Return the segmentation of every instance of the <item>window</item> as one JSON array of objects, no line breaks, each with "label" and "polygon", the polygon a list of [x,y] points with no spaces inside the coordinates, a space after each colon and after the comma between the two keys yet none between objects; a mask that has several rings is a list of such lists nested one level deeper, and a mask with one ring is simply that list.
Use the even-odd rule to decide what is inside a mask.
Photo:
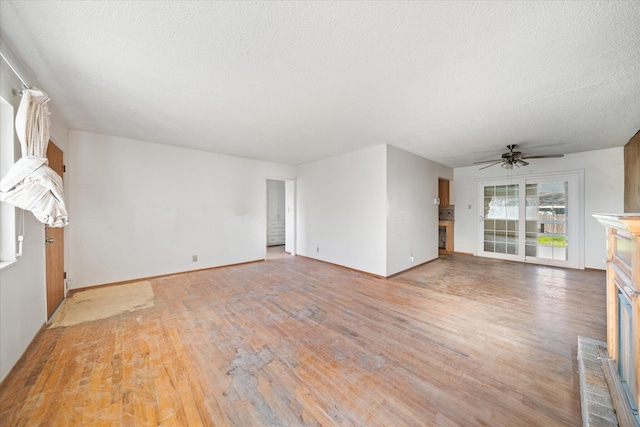
[{"label": "window", "polygon": [[[4,177],[7,173],[14,162],[14,110],[12,105],[0,96],[0,176]],[[16,234],[15,207],[7,203],[0,202],[0,267],[7,265],[16,260]]]}]

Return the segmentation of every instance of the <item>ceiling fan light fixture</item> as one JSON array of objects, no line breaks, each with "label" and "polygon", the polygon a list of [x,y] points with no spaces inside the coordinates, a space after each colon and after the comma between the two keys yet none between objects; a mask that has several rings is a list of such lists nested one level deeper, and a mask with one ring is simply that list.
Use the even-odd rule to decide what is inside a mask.
[{"label": "ceiling fan light fixture", "polygon": [[509,170],[513,169],[513,163],[509,162],[505,162],[501,164],[502,167]]}]

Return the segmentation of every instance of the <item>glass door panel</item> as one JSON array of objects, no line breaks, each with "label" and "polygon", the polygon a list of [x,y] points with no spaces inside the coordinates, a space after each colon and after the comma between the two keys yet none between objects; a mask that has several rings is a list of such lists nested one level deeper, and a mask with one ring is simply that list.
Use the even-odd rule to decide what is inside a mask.
[{"label": "glass door panel", "polygon": [[519,213],[519,189],[517,184],[513,185],[490,185],[484,186],[484,222],[483,220],[484,236],[483,247],[485,252],[500,254],[518,255],[519,251],[518,229]]},{"label": "glass door panel", "polygon": [[568,201],[568,181],[553,181],[551,182],[526,183],[526,204],[525,255],[543,260],[568,261],[567,211]]}]

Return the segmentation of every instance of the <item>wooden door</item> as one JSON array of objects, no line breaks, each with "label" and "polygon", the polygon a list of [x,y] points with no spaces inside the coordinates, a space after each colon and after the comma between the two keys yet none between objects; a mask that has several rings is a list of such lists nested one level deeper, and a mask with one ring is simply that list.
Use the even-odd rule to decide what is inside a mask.
[{"label": "wooden door", "polygon": [[[62,301],[64,297],[64,232],[63,228],[54,228],[45,226],[46,268],[47,317],[50,317]],[[63,157],[63,152],[54,144],[50,141],[48,145],[47,154],[49,161],[49,166],[62,177],[64,172]]]}]

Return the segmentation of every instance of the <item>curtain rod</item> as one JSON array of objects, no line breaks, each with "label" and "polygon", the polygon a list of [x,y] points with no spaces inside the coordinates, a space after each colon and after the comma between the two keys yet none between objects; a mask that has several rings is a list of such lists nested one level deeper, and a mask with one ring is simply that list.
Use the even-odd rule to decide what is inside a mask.
[{"label": "curtain rod", "polygon": [[22,89],[20,90],[12,89],[12,92],[14,96],[18,96],[22,95],[22,91],[25,89],[29,89],[29,86],[7,59],[1,51],[0,52],[0,56],[22,83]]}]

